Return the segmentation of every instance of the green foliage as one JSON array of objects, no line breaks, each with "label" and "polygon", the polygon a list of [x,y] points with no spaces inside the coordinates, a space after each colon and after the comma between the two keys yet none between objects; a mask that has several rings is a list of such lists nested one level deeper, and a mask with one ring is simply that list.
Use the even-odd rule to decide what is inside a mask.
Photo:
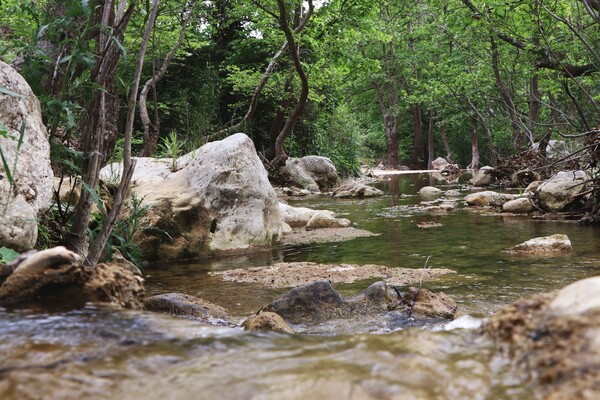
[{"label": "green foliage", "polygon": [[171,131],[167,137],[165,137],[160,145],[160,151],[158,156],[161,157],[171,158],[171,171],[174,172],[177,170],[177,160],[183,153],[183,148],[184,142],[178,141],[178,136],[175,131]]},{"label": "green foliage", "polygon": [[20,255],[21,254],[9,248],[3,246],[1,247],[0,248],[0,264],[9,263],[17,259]]},{"label": "green foliage", "polygon": [[[134,240],[135,233],[139,231],[142,227],[142,220],[148,211],[148,206],[142,205],[143,199],[138,198],[134,192],[133,192],[122,218],[118,218],[107,242],[104,257],[110,259],[113,253],[116,249],[122,254],[124,258],[130,261],[134,264],[141,270],[141,252]],[[105,220],[105,215],[102,210],[104,206],[99,198],[97,204],[100,210],[93,214],[94,224],[88,233],[92,240],[99,232]]]}]

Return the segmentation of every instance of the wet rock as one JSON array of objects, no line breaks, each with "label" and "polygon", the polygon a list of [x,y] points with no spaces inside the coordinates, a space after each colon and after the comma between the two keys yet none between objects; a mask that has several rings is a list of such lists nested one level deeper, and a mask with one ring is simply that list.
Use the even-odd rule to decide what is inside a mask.
[{"label": "wet rock", "polygon": [[457,164],[447,164],[440,172],[440,174],[449,182],[457,182],[460,175],[460,169]]},{"label": "wet rock", "polygon": [[251,317],[244,321],[242,325],[246,331],[270,331],[293,334],[295,332],[283,318],[276,313],[264,311]]},{"label": "wet rock", "polygon": [[528,197],[522,197],[506,202],[502,207],[504,212],[526,214],[532,212],[536,209],[535,208],[530,198]]},{"label": "wet rock", "polygon": [[418,193],[421,197],[430,198],[439,196],[444,192],[438,188],[431,186],[425,186],[418,191]]},{"label": "wet rock", "polygon": [[600,398],[600,368],[598,364],[600,357],[600,342],[597,338],[600,331],[599,277],[573,283],[557,292],[547,293],[520,300],[505,307],[490,318],[484,327],[485,333],[497,342],[498,353],[511,356],[513,366],[524,369],[524,376],[530,380],[526,384],[531,386],[537,398],[550,399],[563,399],[580,398],[593,399]]},{"label": "wet rock", "polygon": [[342,218],[335,218],[331,213],[325,212],[317,212],[313,214],[305,226],[306,230],[320,229],[333,228],[346,228],[352,225],[350,220]]},{"label": "wet rock", "polygon": [[587,174],[583,171],[560,171],[551,178],[540,185],[536,192],[541,207],[545,210],[551,212],[556,212],[563,211],[578,199],[578,195],[586,190],[585,182],[587,178]]},{"label": "wet rock", "polygon": [[549,236],[534,238],[513,247],[509,251],[510,253],[531,255],[540,254],[563,253],[574,251],[573,250],[571,243],[568,237],[563,234],[557,234]]},{"label": "wet rock", "polygon": [[440,171],[450,164],[446,159],[442,157],[439,157],[432,161],[432,168]]},{"label": "wet rock", "polygon": [[[50,207],[53,193],[53,174],[50,163],[50,148],[47,131],[42,120],[40,103],[23,77],[9,65],[0,60],[0,86],[19,95],[14,97],[0,92],[0,123],[7,129],[8,137],[0,136],[0,147],[9,168],[15,167],[12,186],[1,164],[0,166],[0,202],[2,206],[0,213],[0,247],[4,246],[22,252],[33,248],[37,239],[38,231],[37,223],[39,215]],[[22,128],[24,133],[22,142],[19,149],[19,139]]]},{"label": "wet rock", "polygon": [[338,317],[342,317],[351,313],[352,309],[338,292],[333,289],[331,283],[324,281],[320,281],[297,287],[283,294],[276,299],[263,309],[266,311],[275,312],[291,323],[298,323],[308,321],[318,321]]},{"label": "wet rock", "polygon": [[500,207],[504,205],[505,203],[518,197],[519,196],[508,194],[503,194],[492,191],[485,191],[481,192],[478,192],[467,195],[464,199],[466,203],[470,206],[484,207],[487,206]]},{"label": "wet rock", "polygon": [[144,292],[143,279],[114,264],[99,264],[93,267],[82,265],[80,256],[67,250],[63,247],[57,247],[52,249],[41,251],[24,258],[3,283],[0,287],[0,304],[9,305],[33,301],[51,297],[57,301],[76,302],[97,301],[110,303],[123,307],[136,309],[141,308],[141,300]]},{"label": "wet rock", "polygon": [[391,286],[382,281],[379,281],[372,284],[356,296],[346,299],[354,314],[365,314],[391,310],[399,301],[398,291]]},{"label": "wet rock", "polygon": [[495,178],[493,176],[494,168],[489,166],[483,166],[480,170],[476,172],[472,179],[469,181],[472,185],[477,186],[485,186],[491,184]]},{"label": "wet rock", "polygon": [[410,287],[403,295],[402,300],[402,304],[412,310],[412,315],[436,318],[453,319],[456,313],[457,305],[455,301],[442,292],[434,293],[424,288],[420,288]]},{"label": "wet rock", "polygon": [[216,319],[224,320],[228,318],[228,314],[224,308],[194,296],[180,293],[168,293],[149,297],[144,300],[144,306],[147,310],[163,312],[175,315],[197,318],[208,321]]},{"label": "wet rock", "polygon": [[[145,259],[151,261],[168,261],[195,258],[206,254],[250,250],[255,247],[271,246],[281,239],[281,218],[276,193],[269,182],[267,173],[255,150],[252,140],[244,134],[238,133],[220,141],[209,143],[177,160],[177,172],[171,172],[169,160],[158,160],[150,158],[138,158],[133,178],[133,190],[149,209],[144,221],[146,227],[135,236]],[[118,173],[122,165],[112,164],[102,169],[102,176]]]},{"label": "wet rock", "polygon": [[303,188],[313,192],[317,192],[332,188],[337,182],[338,178],[336,168],[329,158],[318,156],[306,156],[301,158],[288,158],[284,170],[287,170],[295,180],[301,184]]},{"label": "wet rock", "polygon": [[462,195],[463,194],[459,191],[454,189],[452,189],[445,192],[444,193],[445,196],[450,197],[461,197]]},{"label": "wet rock", "polygon": [[350,182],[345,184],[334,189],[333,193],[333,197],[340,198],[363,198],[378,197],[383,195],[383,191],[380,190],[373,187],[360,182]]},{"label": "wet rock", "polygon": [[116,265],[122,268],[127,270],[135,275],[142,276],[142,274],[140,270],[135,264],[128,260],[123,256],[119,250],[115,249],[112,255],[111,263]]},{"label": "wet rock", "polygon": [[571,316],[584,314],[588,312],[600,310],[600,276],[590,278],[578,281],[567,286],[560,290],[549,305],[549,311],[556,316]]}]

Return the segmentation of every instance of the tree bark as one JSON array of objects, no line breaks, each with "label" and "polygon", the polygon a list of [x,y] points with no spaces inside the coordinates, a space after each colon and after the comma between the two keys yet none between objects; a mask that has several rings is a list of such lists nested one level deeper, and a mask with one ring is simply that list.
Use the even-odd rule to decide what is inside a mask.
[{"label": "tree bark", "polygon": [[492,64],[495,80],[503,100],[508,109],[508,113],[513,131],[513,144],[516,150],[522,146],[522,133],[520,128],[517,110],[512,98],[511,93],[505,85],[501,78],[499,62],[499,55],[495,40],[492,35],[490,38],[492,57]]},{"label": "tree bark", "polygon": [[[301,89],[298,101],[293,111],[288,118],[283,128],[276,139],[275,148],[276,154],[275,158],[271,161],[274,166],[284,166],[288,157],[284,149],[284,142],[291,133],[293,127],[303,111],[308,98],[309,89],[308,78],[302,66],[298,47],[293,32],[288,23],[287,18],[288,18],[284,0],[277,0],[279,11],[279,20],[280,26],[284,33],[288,44],[290,54],[297,74],[301,83]],[[312,14],[313,6],[312,0],[308,0],[309,6],[309,14]]]},{"label": "tree bark", "polygon": [[431,170],[433,167],[432,163],[433,163],[435,155],[434,154],[434,134],[435,114],[435,110],[430,110],[429,114],[428,133],[428,161],[427,168]]},{"label": "tree bark", "polygon": [[411,107],[411,111],[413,126],[413,149],[411,159],[411,167],[417,169],[422,169],[425,157],[424,154],[423,138],[422,123],[422,113],[420,105],[416,104]]},{"label": "tree bark", "polygon": [[474,170],[478,169],[480,164],[480,160],[478,144],[478,121],[474,116],[471,121],[472,127],[472,158],[471,162],[467,168],[468,169],[474,169]]},{"label": "tree bark", "polygon": [[90,97],[90,101],[86,106],[86,113],[81,125],[82,129],[82,137],[81,150],[84,155],[81,168],[81,176],[83,188],[79,200],[74,209],[73,222],[71,229],[66,236],[66,246],[84,256],[87,256],[87,231],[94,199],[97,195],[96,190],[100,170],[109,158],[118,133],[117,122],[119,103],[117,94],[116,77],[116,69],[120,61],[121,53],[113,39],[122,40],[124,31],[134,11],[134,3],[124,12],[121,19],[115,19],[114,0],[107,0],[99,3],[94,15],[95,25],[113,28],[111,34],[107,29],[97,30],[95,40],[96,55],[98,62],[90,74],[90,79],[94,84],[94,88]]},{"label": "tree bark", "polygon": [[448,162],[452,164],[453,163],[452,158],[452,152],[448,142],[447,134],[446,129],[446,124],[442,122],[440,129],[440,133],[443,145],[446,152],[446,157],[445,157]]}]

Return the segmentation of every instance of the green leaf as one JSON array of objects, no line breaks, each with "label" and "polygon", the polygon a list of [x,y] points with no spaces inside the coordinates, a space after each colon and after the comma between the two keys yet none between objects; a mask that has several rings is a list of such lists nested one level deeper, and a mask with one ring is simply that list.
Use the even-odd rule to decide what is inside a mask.
[{"label": "green leaf", "polygon": [[1,159],[4,170],[7,176],[7,178],[11,185],[14,183],[14,179],[11,173],[10,168],[6,159],[3,150],[2,152],[2,148],[0,145],[0,159]]},{"label": "green leaf", "polygon": [[21,254],[9,248],[2,246],[4,247],[0,247],[0,263],[8,263],[13,261],[17,259],[20,255]]},{"label": "green leaf", "polygon": [[2,86],[0,86],[0,94],[3,94],[15,97],[19,97],[19,98],[23,97],[23,96],[17,93],[11,91]]}]

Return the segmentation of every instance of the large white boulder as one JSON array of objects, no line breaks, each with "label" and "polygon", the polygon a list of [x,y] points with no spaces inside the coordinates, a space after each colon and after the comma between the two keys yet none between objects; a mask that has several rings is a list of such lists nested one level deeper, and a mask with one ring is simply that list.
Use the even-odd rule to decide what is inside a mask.
[{"label": "large white boulder", "polygon": [[332,188],[337,182],[338,178],[336,168],[329,158],[320,156],[306,156],[301,158],[288,158],[285,168],[295,180],[302,185],[304,189],[308,189],[312,192],[317,192]]},{"label": "large white boulder", "polygon": [[[195,258],[209,253],[243,250],[258,246],[269,246],[280,240],[282,233],[282,221],[276,194],[269,182],[267,172],[258,157],[251,138],[239,132],[221,141],[209,143],[180,159],[177,164],[181,169],[171,173],[171,160],[138,159],[136,169],[132,179],[133,185],[132,189],[149,209],[145,222],[149,225],[138,234],[137,239],[145,259],[152,261],[166,261]],[[119,176],[121,165],[110,165],[103,169],[102,176],[112,175]]]},{"label": "large white boulder", "polygon": [[432,161],[432,168],[439,171],[443,170],[450,164],[446,159],[442,157],[439,157]]},{"label": "large white boulder", "polygon": [[[0,247],[5,246],[18,251],[24,251],[33,248],[37,239],[37,218],[40,213],[48,209],[51,205],[53,186],[53,174],[50,163],[50,149],[47,131],[42,120],[40,104],[27,83],[12,67],[0,61],[0,86],[19,95],[15,96],[0,93],[0,122],[6,129],[6,137],[0,133],[0,146],[12,174],[14,170],[14,187],[10,183],[4,167],[0,163]],[[22,143],[19,149],[19,139],[22,128],[24,133]]]},{"label": "large white boulder", "polygon": [[549,305],[549,309],[553,314],[561,316],[567,316],[580,315],[592,311],[600,309],[600,276],[589,278],[577,281],[565,287],[559,291],[554,299]]},{"label": "large white boulder", "polygon": [[552,212],[564,211],[565,209],[576,200],[578,195],[586,190],[585,182],[588,178],[587,174],[583,171],[563,171],[559,172],[543,183],[537,188],[536,195],[538,196],[541,207],[547,211]]}]

